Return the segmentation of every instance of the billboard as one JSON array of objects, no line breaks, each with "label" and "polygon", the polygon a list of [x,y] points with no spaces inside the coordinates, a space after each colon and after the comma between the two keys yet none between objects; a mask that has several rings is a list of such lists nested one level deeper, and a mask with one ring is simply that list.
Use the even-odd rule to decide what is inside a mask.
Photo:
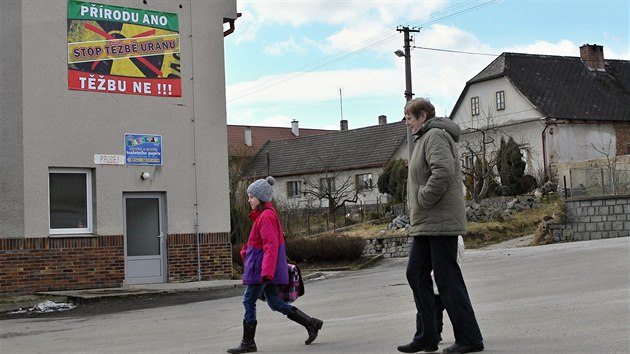
[{"label": "billboard", "polygon": [[68,52],[68,88],[72,90],[168,97],[181,97],[180,42],[178,18],[177,14],[140,9],[122,7],[75,0],[68,0],[67,32]]}]

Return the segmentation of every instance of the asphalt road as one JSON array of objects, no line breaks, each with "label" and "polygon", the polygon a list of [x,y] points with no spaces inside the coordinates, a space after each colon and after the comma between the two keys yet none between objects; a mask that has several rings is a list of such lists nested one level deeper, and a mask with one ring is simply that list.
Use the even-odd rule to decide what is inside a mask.
[{"label": "asphalt road", "polygon": [[[483,335],[487,353],[630,353],[630,237],[532,247],[466,251],[462,266]],[[242,308],[240,296],[233,296],[211,300],[190,302],[179,300],[156,307],[135,307],[102,303],[102,311],[73,311],[52,316],[0,320],[0,353],[222,353],[239,342],[241,334]],[[328,279],[308,283],[305,296],[295,303],[302,310],[325,321],[317,341],[307,347],[303,344],[306,334],[304,329],[260,303],[256,341],[260,353],[395,353],[397,345],[407,343],[412,337],[415,313],[412,296],[404,275],[406,259],[389,259],[374,268],[338,274]],[[454,342],[450,326],[447,322],[440,350]]]}]

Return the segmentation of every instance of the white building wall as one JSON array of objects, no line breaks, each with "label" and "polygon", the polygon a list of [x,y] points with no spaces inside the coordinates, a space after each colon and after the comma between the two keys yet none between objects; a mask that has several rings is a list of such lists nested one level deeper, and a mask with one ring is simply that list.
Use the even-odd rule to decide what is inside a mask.
[{"label": "white building wall", "polygon": [[[312,196],[302,194],[300,197],[288,197],[287,192],[287,183],[291,181],[300,181],[303,192],[312,185],[318,185],[320,178],[325,178],[326,174],[314,174],[312,175],[307,175],[283,177],[277,177],[274,192],[274,198],[278,203],[300,208],[309,207],[323,208],[328,206],[328,201],[325,199],[319,200]],[[342,171],[336,172],[335,177],[336,188],[340,188],[346,180],[352,184],[345,194],[349,197],[353,196],[356,189],[356,176],[360,174],[372,174],[372,189],[361,191],[358,195],[358,199],[356,203],[346,203],[346,205],[383,203],[387,202],[387,196],[378,192],[377,182],[379,177],[383,172],[383,168],[371,168],[367,169],[361,169],[349,171]],[[332,172],[327,175],[333,177]]]},{"label": "white building wall", "polygon": [[614,158],[616,155],[616,133],[613,124],[558,124],[548,128],[547,137],[551,146],[549,156],[551,162],[556,166],[558,178],[558,182],[563,183],[565,178],[569,182],[569,169],[572,165],[581,166],[581,162],[601,159]]},{"label": "white building wall", "polygon": [[[504,77],[494,79],[477,83],[469,87],[469,88],[456,112],[453,112],[452,118],[463,130],[471,128],[477,128],[484,127],[490,124],[501,126],[518,122],[542,119],[543,117],[529,101],[513,86],[511,82]],[[496,93],[499,91],[505,91],[505,110],[496,111]],[[480,107],[480,114],[472,118],[471,111],[471,97],[479,97]]]},{"label": "white building wall", "polygon": [[[172,98],[76,91],[67,89],[67,0],[21,1],[21,37],[10,38],[2,37],[2,48],[22,48],[21,55],[14,55],[12,59],[21,61],[23,70],[4,79],[11,81],[21,76],[22,112],[12,111],[13,116],[21,115],[23,132],[16,128],[10,133],[22,135],[13,138],[22,145],[14,145],[13,149],[23,149],[23,189],[16,194],[23,195],[23,230],[14,225],[4,229],[8,237],[48,237],[48,172],[51,167],[92,169],[94,178],[94,232],[101,235],[123,234],[122,196],[124,192],[161,192],[166,194],[168,233],[192,233],[198,221],[200,232],[229,232],[229,208],[227,166],[227,142],[223,42],[223,17],[236,18],[236,2],[232,0],[215,1],[193,0],[183,1],[153,0],[148,3],[148,9],[178,14],[180,32],[182,97]],[[163,166],[94,165],[94,154],[124,154],[124,133],[157,134],[162,136]],[[104,4],[140,8],[143,2],[128,0],[107,0]],[[12,175],[9,185],[19,187],[18,175]],[[141,172],[149,172],[153,178],[146,180],[140,178]],[[7,215],[7,206],[3,201],[1,216]],[[3,149],[1,161],[5,161],[7,151]]]}]

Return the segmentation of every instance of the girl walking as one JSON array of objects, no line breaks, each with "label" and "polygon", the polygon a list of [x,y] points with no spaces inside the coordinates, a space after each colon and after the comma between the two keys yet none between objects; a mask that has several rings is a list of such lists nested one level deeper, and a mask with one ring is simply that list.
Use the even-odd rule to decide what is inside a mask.
[{"label": "girl walking", "polygon": [[244,245],[240,253],[244,262],[243,283],[246,287],[243,297],[244,312],[243,327],[243,335],[240,346],[226,350],[230,353],[241,353],[256,352],[257,348],[254,339],[257,325],[256,310],[256,302],[263,293],[271,310],[279,312],[285,315],[291,320],[305,327],[309,336],[304,343],[308,345],[314,341],[323,325],[323,321],[309,316],[293,306],[286,303],[279,295],[278,285],[289,284],[285,245],[281,223],[271,202],[273,193],[274,178],[270,176],[265,179],[255,180],[247,189],[248,201],[252,209],[250,217],[254,222],[246,245]]}]

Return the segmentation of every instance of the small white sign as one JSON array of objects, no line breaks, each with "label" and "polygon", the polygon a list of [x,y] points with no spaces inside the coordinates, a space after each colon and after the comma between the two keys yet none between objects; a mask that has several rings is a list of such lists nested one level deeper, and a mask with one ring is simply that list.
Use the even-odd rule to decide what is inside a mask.
[{"label": "small white sign", "polygon": [[125,156],[123,155],[105,154],[95,154],[94,157],[94,162],[95,164],[116,165],[124,165],[125,163]]}]

